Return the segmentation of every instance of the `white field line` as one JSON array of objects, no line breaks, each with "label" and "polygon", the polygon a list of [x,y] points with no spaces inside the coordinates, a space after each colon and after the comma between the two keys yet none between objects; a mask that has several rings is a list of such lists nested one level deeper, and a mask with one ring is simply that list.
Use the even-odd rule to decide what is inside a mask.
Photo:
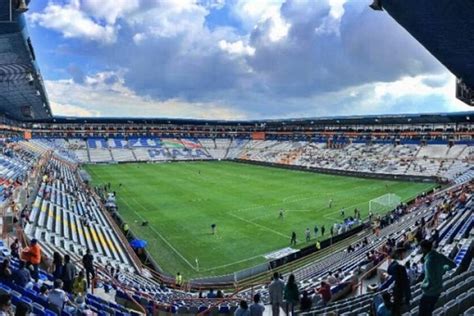
[{"label": "white field line", "polygon": [[211,268],[203,269],[205,270],[200,269],[200,272],[205,272],[213,270],[227,267],[231,266],[248,261],[261,257],[263,257],[263,255],[257,255],[255,256],[237,261],[223,265],[217,266]]},{"label": "white field line", "polygon": [[[191,268],[195,271],[198,271],[195,266],[192,265],[177,249],[152,226],[148,226],[149,229],[156,234],[159,238],[165,242],[168,247],[174,252]],[[138,217],[143,221],[147,220],[146,219],[135,211],[127,201],[123,198],[121,198],[129,207],[134,213],[137,217]],[[145,207],[134,198],[130,198],[135,201],[136,204],[142,208],[145,212],[150,212]]]},{"label": "white field line", "polygon": [[282,233],[267,227],[257,223],[253,222],[249,220],[236,215],[232,213],[227,213],[227,214],[236,218],[240,220],[248,223],[252,225],[256,226],[280,236],[286,239],[288,239],[290,238],[286,235],[282,234]]},{"label": "white field line", "polygon": [[[186,262],[188,266],[192,268],[195,271],[197,271],[195,267],[174,247],[172,246],[170,242],[163,237],[157,230],[150,226],[149,228],[161,239],[170,247],[170,249],[174,251],[182,260]],[[143,221],[145,221],[145,219],[141,215],[137,213],[133,207],[127,202],[125,198],[119,196],[120,199],[132,210],[135,215]],[[132,198],[143,210],[147,211],[142,204],[137,201],[136,199]],[[95,174],[95,172],[91,172],[94,173],[97,177],[98,178],[102,180],[102,179],[100,175]],[[122,186],[123,189],[128,191],[130,195],[130,192],[126,188]]]},{"label": "white field line", "polygon": [[[282,205],[286,203],[290,203],[313,199],[318,197],[321,198],[322,196],[326,198],[343,191],[350,192],[350,190],[343,190],[335,192],[322,194],[312,194],[308,197],[299,199],[290,199],[299,196],[306,196],[309,194],[300,194],[288,196],[282,199],[282,202],[274,203],[266,205],[257,205],[245,208],[237,209],[226,213],[233,217],[250,224],[271,232],[287,239],[287,236],[277,231],[254,222],[254,220],[268,216],[268,214],[247,220],[233,213],[235,212],[239,212]],[[157,231],[152,227],[148,227],[156,234],[184,261],[195,271],[198,271],[192,264]],[[263,256],[263,254],[222,265],[204,269],[199,269],[200,272],[204,272],[226,267],[252,260]],[[334,207],[334,211],[328,213],[323,215],[325,218],[337,221],[342,219],[328,215],[331,215],[340,212],[341,207]],[[137,213],[124,198],[121,198],[133,211],[141,220],[145,220],[142,216]],[[349,206],[344,206],[344,209],[350,210],[354,207],[369,202],[363,202]],[[148,212],[148,210],[139,202],[134,198],[130,198],[144,210]],[[309,212],[313,210],[286,210],[284,211],[303,212]],[[328,209],[327,207],[319,210],[315,210],[315,212],[320,212]],[[366,189],[371,189],[374,187],[370,187]],[[102,178],[99,175],[98,178]],[[411,199],[409,198],[405,200]]]},{"label": "white field line", "polygon": [[[223,265],[213,267],[204,269],[199,268],[201,269],[198,270],[193,266],[191,264],[179,251],[175,248],[157,231],[152,227],[148,227],[156,234],[172,249],[175,253],[191,267],[194,271],[203,272],[211,271],[216,269],[223,268],[237,264],[255,259],[261,257],[263,257],[263,254],[244,259],[234,262]],[[123,198],[119,198],[121,199],[131,208],[130,204]],[[133,212],[142,220],[144,220],[145,219],[134,211]],[[148,212],[140,203],[136,202],[137,203],[146,211]],[[133,200],[137,201],[136,199],[132,198]]]}]

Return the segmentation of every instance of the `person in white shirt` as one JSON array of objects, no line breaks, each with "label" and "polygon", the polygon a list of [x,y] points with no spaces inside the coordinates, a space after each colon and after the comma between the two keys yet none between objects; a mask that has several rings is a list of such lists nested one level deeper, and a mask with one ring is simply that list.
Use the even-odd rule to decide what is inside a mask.
[{"label": "person in white shirt", "polygon": [[332,272],[329,272],[328,275],[327,279],[326,277],[326,282],[331,286],[337,285],[339,282],[339,280],[335,277],[334,277]]},{"label": "person in white shirt", "polygon": [[250,316],[262,316],[265,309],[265,307],[261,304],[260,303],[260,293],[259,295],[258,293],[254,295],[254,303],[250,306],[249,311],[250,309]]},{"label": "person in white shirt", "polygon": [[75,305],[70,301],[66,292],[62,289],[63,285],[63,281],[59,279],[54,281],[54,289],[49,292],[48,297],[48,301],[50,309],[59,314],[64,310],[69,311],[75,308],[72,306],[66,306],[69,305]]},{"label": "person in white shirt", "polygon": [[277,316],[279,316],[280,312],[280,308],[284,306],[283,303],[283,293],[285,285],[283,281],[280,279],[279,274],[278,272],[274,272],[272,281],[270,284],[268,289],[269,291],[270,302],[272,306],[272,315]]}]

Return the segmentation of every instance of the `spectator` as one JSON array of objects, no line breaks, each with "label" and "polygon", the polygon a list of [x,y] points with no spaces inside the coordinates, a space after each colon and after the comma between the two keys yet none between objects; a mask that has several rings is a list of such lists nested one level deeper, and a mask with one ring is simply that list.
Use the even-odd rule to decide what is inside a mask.
[{"label": "spectator", "polygon": [[301,312],[307,312],[311,309],[312,303],[312,301],[307,291],[303,291],[303,293],[302,297],[300,301],[300,308]]},{"label": "spectator", "polygon": [[11,301],[11,295],[9,294],[0,294],[0,316],[9,315],[13,315],[11,309],[12,304]]},{"label": "spectator", "polygon": [[59,252],[55,251],[53,255],[53,268],[54,268],[53,272],[53,276],[56,280],[57,279],[62,277],[63,259]]},{"label": "spectator", "polygon": [[273,277],[273,279],[268,288],[269,292],[270,303],[272,307],[272,315],[277,316],[280,314],[280,309],[283,305],[283,296],[284,288],[285,286],[283,281],[279,278],[279,274],[278,272],[274,272]]},{"label": "spectator", "polygon": [[254,295],[254,303],[250,306],[249,310],[250,312],[250,316],[262,316],[265,309],[265,307],[261,304],[260,303],[260,293],[259,295],[258,293]]},{"label": "spectator", "polygon": [[247,303],[245,300],[241,300],[239,306],[236,311],[235,310],[234,316],[249,316],[250,314]]},{"label": "spectator", "polygon": [[398,253],[393,253],[392,257],[394,260],[390,265],[387,270],[388,274],[392,276],[394,282],[393,291],[393,305],[391,309],[394,315],[401,315],[402,312],[408,310],[410,305],[411,294],[410,285],[410,281],[406,270],[404,266],[400,265],[396,259],[398,258]]},{"label": "spectator", "polygon": [[220,290],[218,290],[216,296],[216,298],[224,298],[224,293]]},{"label": "spectator", "polygon": [[37,239],[32,239],[30,243],[30,247],[27,248],[23,253],[23,257],[25,261],[29,264],[33,266],[33,274],[32,276],[36,283],[37,281],[38,283],[39,275],[39,265],[41,261],[41,248],[38,243]]},{"label": "spectator", "polygon": [[295,281],[295,276],[291,273],[286,284],[284,291],[284,298],[286,302],[286,314],[288,315],[291,310],[291,315],[295,315],[294,310],[295,306],[299,301],[299,291],[297,285]]},{"label": "spectator", "polygon": [[442,278],[445,271],[456,267],[455,263],[443,255],[432,249],[432,242],[428,240],[423,240],[420,244],[421,250],[423,254],[425,276],[421,286],[423,294],[420,301],[419,310],[419,316],[426,316],[431,315],[442,291]]},{"label": "spectator", "polygon": [[332,295],[330,285],[324,281],[322,281],[318,290],[317,288],[317,293],[320,294],[323,301],[324,305],[326,305],[330,302]]},{"label": "spectator", "polygon": [[12,273],[9,266],[10,264],[10,263],[9,259],[4,259],[2,263],[0,265],[0,281],[5,282],[10,282],[12,279]]},{"label": "spectator", "polygon": [[212,298],[216,298],[216,294],[214,292],[212,288],[211,288],[207,295],[207,298],[212,299]]},{"label": "spectator", "polygon": [[74,280],[73,287],[73,291],[72,291],[75,296],[84,296],[87,292],[87,283],[85,279],[84,271],[80,271],[78,275]]},{"label": "spectator", "polygon": [[328,278],[327,276],[326,281],[329,285],[334,286],[332,285],[337,285],[339,281],[338,280],[338,279],[334,277],[332,272],[330,271],[328,274]]},{"label": "spectator", "polygon": [[32,287],[30,271],[26,268],[26,265],[24,261],[20,261],[19,263],[19,267],[13,274],[13,283],[19,286],[19,287],[28,288]]},{"label": "spectator", "polygon": [[47,286],[43,284],[43,286],[42,284],[39,290],[39,297],[44,300],[47,301],[48,299],[48,288]]},{"label": "spectator", "polygon": [[10,247],[11,255],[11,256],[15,258],[19,258],[19,240],[16,238],[13,243],[12,243]]},{"label": "spectator", "polygon": [[95,277],[95,273],[93,260],[94,260],[93,256],[91,253],[90,249],[87,249],[86,253],[83,257],[82,259],[83,267],[84,265],[87,280],[87,284],[88,288],[91,287],[91,282],[90,284],[91,278],[94,279]]},{"label": "spectator", "polygon": [[69,300],[67,293],[62,289],[63,285],[63,281],[59,279],[58,279],[54,281],[54,289],[49,293],[48,298],[49,308],[53,311],[60,315],[63,310],[68,311],[75,309],[70,306],[67,305],[74,305]]},{"label": "spectator", "polygon": [[437,247],[439,239],[439,233],[437,229],[434,229],[431,234],[431,241],[433,246],[431,247],[435,248]]},{"label": "spectator", "polygon": [[70,261],[70,257],[69,255],[65,255],[64,260],[64,265],[62,271],[62,278],[61,278],[63,282],[62,287],[66,292],[70,293],[72,292],[73,284],[74,279],[76,275],[76,269],[74,265]]},{"label": "spectator", "polygon": [[452,260],[454,260],[460,249],[460,248],[459,244],[455,244],[455,245],[451,251],[448,258]]},{"label": "spectator", "polygon": [[75,299],[75,303],[77,310],[76,309],[76,314],[81,315],[91,315],[93,314],[91,310],[87,307],[84,296],[79,296]]},{"label": "spectator", "polygon": [[30,315],[31,311],[31,308],[29,304],[21,301],[16,304],[15,315],[16,316],[26,316]]},{"label": "spectator", "polygon": [[391,302],[391,297],[389,293],[387,292],[383,292],[382,295],[383,302],[379,304],[376,308],[376,315],[379,316],[392,316],[392,311],[393,305]]}]

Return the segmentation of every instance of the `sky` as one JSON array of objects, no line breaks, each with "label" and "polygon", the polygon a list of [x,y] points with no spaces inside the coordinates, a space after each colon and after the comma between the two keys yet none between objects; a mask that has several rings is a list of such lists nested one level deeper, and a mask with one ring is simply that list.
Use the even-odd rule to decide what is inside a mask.
[{"label": "sky", "polygon": [[26,14],[29,30],[54,115],[80,116],[145,117],[220,119],[264,119],[356,115],[469,111],[470,107],[455,99],[455,77],[385,12],[374,12],[368,6],[370,0],[140,0],[38,0],[30,2],[30,9]]}]

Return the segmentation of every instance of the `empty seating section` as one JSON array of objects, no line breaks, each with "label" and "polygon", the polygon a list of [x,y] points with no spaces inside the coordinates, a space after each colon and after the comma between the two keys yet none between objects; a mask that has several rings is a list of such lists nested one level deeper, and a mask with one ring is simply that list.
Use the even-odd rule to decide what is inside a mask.
[{"label": "empty seating section", "polygon": [[38,154],[34,152],[26,150],[20,147],[13,148],[4,148],[2,153],[0,153],[0,207],[12,196],[13,192],[17,186],[24,182],[28,174],[38,158]]},{"label": "empty seating section", "polygon": [[132,161],[136,161],[136,159],[133,151],[129,149],[125,148],[111,148],[110,150],[112,157],[113,161],[120,162]]},{"label": "empty seating section", "polygon": [[411,143],[395,145],[386,142],[376,143],[369,143],[361,139],[355,139],[352,143],[336,139],[330,144],[326,138],[315,138],[311,141],[269,140],[258,140],[219,138],[166,138],[131,137],[127,138],[90,138],[86,141],[78,139],[37,139],[30,141],[30,144],[41,146],[44,150],[52,149],[61,157],[72,161],[85,162],[165,161],[172,160],[238,159],[303,166],[304,167],[387,174],[441,177],[451,180],[457,179],[470,170],[474,159],[473,145],[461,144],[451,146],[436,144],[422,146]]},{"label": "empty seating section", "polygon": [[67,249],[78,255],[85,253],[86,249],[90,249],[95,253],[99,254],[98,261],[104,265],[109,263],[120,266],[126,270],[132,270],[130,259],[123,245],[100,208],[94,197],[86,192],[79,183],[71,167],[55,159],[51,159],[47,168],[48,179],[42,182],[32,209],[30,220],[25,229],[28,236],[39,239],[53,250],[62,252]]},{"label": "empty seating section", "polygon": [[205,138],[200,138],[199,141],[205,149],[209,155],[215,159],[225,159],[231,142],[231,139],[223,138],[209,139]]},{"label": "empty seating section", "polygon": [[16,154],[12,156],[0,154],[0,177],[2,184],[8,182],[13,183],[17,181],[23,181],[30,165],[27,160],[27,157],[23,158],[16,155]]}]

